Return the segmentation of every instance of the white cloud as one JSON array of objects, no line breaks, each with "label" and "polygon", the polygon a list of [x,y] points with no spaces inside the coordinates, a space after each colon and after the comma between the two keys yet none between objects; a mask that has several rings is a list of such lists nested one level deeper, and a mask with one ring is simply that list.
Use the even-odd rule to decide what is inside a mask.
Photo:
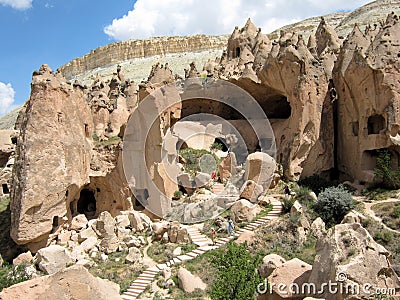
[{"label": "white cloud", "polygon": [[324,0],[258,0],[254,1],[236,0],[137,0],[132,10],[119,19],[114,19],[111,24],[105,27],[104,31],[107,35],[116,40],[125,40],[135,38],[144,38],[153,36],[189,35],[201,33],[214,35],[230,33],[236,25],[243,26],[249,16],[257,26],[262,28],[263,32],[268,33],[284,25],[307,18],[345,10],[352,10],[367,3],[372,0]]},{"label": "white cloud", "polygon": [[32,1],[34,0],[0,0],[0,4],[6,6],[10,6],[15,9],[21,10],[25,10],[31,8],[32,6]]},{"label": "white cloud", "polygon": [[6,84],[2,82],[0,82],[0,115],[4,114],[10,110],[14,101],[15,92],[10,83]]}]

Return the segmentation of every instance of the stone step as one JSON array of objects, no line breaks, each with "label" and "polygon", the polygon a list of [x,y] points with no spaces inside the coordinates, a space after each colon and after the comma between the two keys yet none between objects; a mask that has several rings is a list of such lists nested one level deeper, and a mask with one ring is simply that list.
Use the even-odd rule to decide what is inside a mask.
[{"label": "stone step", "polygon": [[130,296],[123,294],[122,296],[121,294],[121,298],[124,300],[133,300],[137,298],[134,296]]}]

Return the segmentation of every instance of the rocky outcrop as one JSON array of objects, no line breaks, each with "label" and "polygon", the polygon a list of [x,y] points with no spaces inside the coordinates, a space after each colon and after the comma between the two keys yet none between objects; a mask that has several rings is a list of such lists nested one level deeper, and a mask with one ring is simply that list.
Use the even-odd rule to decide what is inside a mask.
[{"label": "rocky outcrop", "polygon": [[197,289],[204,290],[208,287],[207,286],[199,277],[192,274],[189,271],[182,267],[180,267],[177,274],[178,278],[179,287],[186,293],[190,293],[195,291]]},{"label": "rocky outcrop", "polygon": [[68,214],[67,208],[71,199],[80,187],[89,182],[89,174],[92,143],[90,139],[93,128],[93,121],[88,107],[84,101],[84,97],[81,90],[66,84],[62,77],[53,73],[48,66],[44,65],[33,76],[31,96],[19,118],[20,134],[18,138],[15,163],[13,171],[13,188],[11,196],[11,236],[16,243],[21,244],[40,242],[45,242],[54,225]]},{"label": "rocky outcrop", "polygon": [[337,93],[338,129],[338,167],[340,171],[362,182],[373,182],[375,177],[374,170],[380,150],[387,149],[390,153],[393,167],[398,167],[400,160],[400,97],[398,92],[400,87],[398,81],[400,65],[398,55],[400,48],[400,24],[398,16],[390,14],[383,26],[369,27],[363,33],[356,25],[345,41],[335,66],[333,77]]},{"label": "rocky outcrop", "polygon": [[[308,282],[315,284],[316,287],[321,287],[324,282],[340,283],[346,286],[360,286],[360,293],[356,296],[368,298],[377,288],[400,288],[400,282],[392,266],[391,254],[385,248],[374,241],[368,231],[362,227],[358,222],[351,224],[343,224],[337,225],[328,231],[326,236],[321,238],[318,242],[316,248],[317,253]],[[346,294],[346,289],[342,289],[338,294],[334,294],[324,291],[326,293],[316,296],[328,299],[353,299],[350,290],[347,290],[349,294]],[[363,288],[366,284],[370,285],[367,289]]]},{"label": "rocky outcrop", "polygon": [[0,298],[5,300],[46,299],[65,299],[66,295],[71,299],[90,300],[94,299],[103,300],[117,300],[121,299],[119,293],[119,288],[118,284],[110,282],[109,280],[101,279],[90,274],[84,266],[73,266],[64,270],[54,274],[40,277],[17,284],[3,290],[0,294]]}]

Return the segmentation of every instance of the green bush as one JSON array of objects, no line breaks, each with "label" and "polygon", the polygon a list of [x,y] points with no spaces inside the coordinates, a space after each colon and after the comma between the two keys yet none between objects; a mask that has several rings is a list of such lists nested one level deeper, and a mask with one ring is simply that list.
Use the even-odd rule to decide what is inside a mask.
[{"label": "green bush", "polygon": [[382,180],[382,187],[390,189],[400,189],[400,168],[393,169],[391,165],[391,156],[390,152],[386,149],[378,151],[378,155],[376,163],[376,167],[374,171],[376,176]]},{"label": "green bush", "polygon": [[31,278],[25,273],[24,268],[26,268],[22,265],[14,267],[13,266],[6,263],[4,263],[0,268],[0,291],[5,288],[10,287],[10,286],[27,280]]},{"label": "green bush", "polygon": [[220,142],[215,142],[211,145],[210,149],[213,150],[222,150],[223,148],[223,144],[219,143]]},{"label": "green bush", "polygon": [[393,211],[391,215],[394,218],[400,218],[400,205],[398,204],[396,204],[393,209]]},{"label": "green bush", "polygon": [[319,194],[318,199],[314,206],[315,212],[322,218],[325,223],[329,226],[340,223],[345,215],[354,207],[353,199],[351,194],[342,186],[336,187],[330,187],[326,189]]},{"label": "green bush", "polygon": [[290,197],[288,198],[284,198],[282,202],[282,211],[283,213],[287,213],[290,212],[291,208],[296,200],[296,198],[294,197]]},{"label": "green bush", "polygon": [[226,300],[241,299],[254,299],[257,286],[263,280],[256,270],[263,259],[260,253],[253,256],[247,251],[247,243],[238,245],[234,242],[229,242],[226,250],[216,250],[210,261],[217,270],[216,279],[211,287],[210,292],[211,298],[217,300],[221,299]]},{"label": "green bush", "polygon": [[176,199],[180,199],[181,198],[183,194],[182,191],[178,190],[174,192],[174,196],[172,196]]}]

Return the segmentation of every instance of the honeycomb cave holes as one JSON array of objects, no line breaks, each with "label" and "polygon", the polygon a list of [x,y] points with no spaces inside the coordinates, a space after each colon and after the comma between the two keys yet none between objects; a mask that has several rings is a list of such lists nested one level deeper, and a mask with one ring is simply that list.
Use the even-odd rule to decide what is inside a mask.
[{"label": "honeycomb cave holes", "polygon": [[96,213],[96,200],[95,196],[94,191],[93,191],[89,189],[82,189],[80,193],[80,196],[77,202],[77,212],[80,214],[84,214],[88,219],[94,217]]}]

